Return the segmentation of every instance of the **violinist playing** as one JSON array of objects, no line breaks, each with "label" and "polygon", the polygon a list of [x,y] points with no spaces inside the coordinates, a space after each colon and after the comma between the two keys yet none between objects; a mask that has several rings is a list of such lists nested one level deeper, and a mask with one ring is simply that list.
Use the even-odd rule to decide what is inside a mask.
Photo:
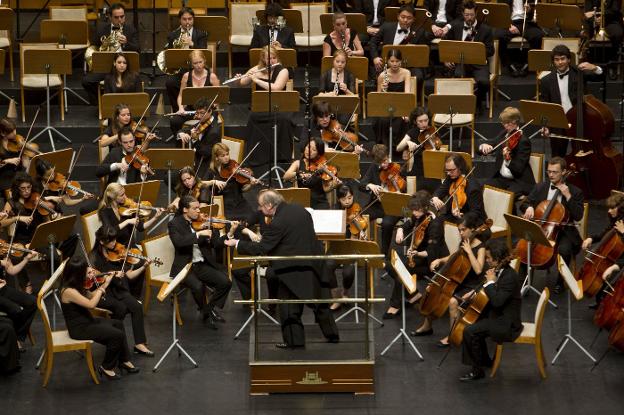
[{"label": "violinist playing", "polygon": [[310,139],[304,149],[303,154],[301,159],[293,161],[283,176],[284,181],[296,181],[298,186],[311,189],[311,207],[314,209],[329,209],[330,207],[326,194],[342,183],[340,179],[333,173],[333,175],[322,174],[322,168],[332,169],[333,166],[327,163],[327,159],[325,155],[325,147],[320,138],[316,138]]},{"label": "violinist playing", "polygon": [[[135,344],[133,353],[154,357],[154,353],[146,345],[147,341],[145,333],[143,310],[142,304],[130,293],[129,282],[143,274],[151,261],[143,261],[139,267],[121,271],[123,260],[113,257],[110,253],[115,251],[117,243],[117,229],[108,225],[103,225],[96,231],[94,248],[89,254],[90,261],[94,268],[101,273],[113,272],[113,276],[106,296],[102,296],[96,306],[112,311],[111,318],[123,321],[127,314],[131,315],[132,326]],[[98,288],[99,283],[92,285],[91,292]]]},{"label": "violinist playing", "polygon": [[[90,193],[81,190],[77,193],[81,194],[81,198],[75,199],[71,198],[67,192],[61,195],[65,182],[56,182],[57,176],[59,180],[65,180],[65,176],[56,173],[53,165],[47,160],[39,157],[36,161],[36,166],[35,170],[36,174],[36,179],[39,185],[46,191],[45,195],[45,199],[57,205],[63,204],[67,206],[74,206],[88,200],[94,199],[94,195]],[[51,190],[52,187],[58,190]]]},{"label": "violinist playing", "polygon": [[[535,208],[543,201],[551,201],[557,194],[557,200],[563,205],[568,216],[568,223],[563,225],[557,235],[558,253],[568,265],[580,250],[582,241],[574,222],[582,220],[584,214],[583,197],[582,191],[575,186],[564,181],[564,176],[567,172],[567,164],[564,158],[558,157],[552,157],[547,164],[547,173],[549,180],[536,184],[521,207],[524,211],[523,218],[528,219],[533,219],[535,215]],[[562,292],[564,287],[560,274],[553,292],[558,293]]]},{"label": "violinist playing", "polygon": [[486,340],[489,336],[495,343],[512,342],[522,333],[521,310],[522,300],[521,289],[522,281],[514,269],[509,266],[510,253],[504,240],[498,239],[486,242],[485,255],[488,269],[485,273],[485,283],[481,286],[489,300],[488,306],[489,310],[488,317],[480,319],[473,324],[466,327],[463,332],[462,353],[462,363],[472,367],[471,371],[460,378],[460,381],[473,381],[485,377],[484,367],[492,367],[492,361],[489,355]]},{"label": "violinist playing", "polygon": [[[129,107],[126,104],[120,103],[115,105],[115,108],[113,116],[109,121],[106,129],[98,141],[100,147],[108,147],[109,151],[114,147],[119,146],[119,132],[126,127],[131,130],[136,126],[136,122],[132,119],[132,115]],[[141,129],[146,128],[141,122]]]},{"label": "violinist playing", "polygon": [[477,180],[470,177],[466,177],[468,171],[466,162],[462,156],[456,153],[451,153],[446,157],[445,164],[445,171],[447,176],[435,192],[431,201],[435,208],[439,210],[446,208],[438,216],[439,220],[459,223],[464,214],[468,212],[473,212],[483,221],[486,217],[483,200],[482,187],[478,184]]},{"label": "violinist playing", "polygon": [[534,176],[529,162],[531,153],[531,141],[519,128],[522,121],[522,116],[519,110],[513,107],[507,107],[499,114],[499,119],[504,129],[490,144],[486,143],[480,145],[478,150],[485,155],[491,154],[494,148],[504,140],[508,139],[507,143],[496,149],[495,173],[492,177],[485,180],[485,184],[514,192],[516,198],[522,195],[528,195],[535,184]]},{"label": "violinist playing", "polygon": [[211,186],[211,181],[207,180],[200,180],[192,166],[185,166],[178,172],[178,182],[175,187],[176,197],[171,203],[170,208],[174,206],[177,210],[180,198],[187,195],[191,195],[200,201],[200,203],[209,204],[210,200],[209,190]]},{"label": "violinist playing", "polygon": [[18,141],[15,122],[7,118],[0,118],[0,197],[4,199],[5,190],[9,189],[17,171],[23,171],[30,161],[27,157],[19,158],[21,146],[17,145]]},{"label": "violinist playing", "polygon": [[149,167],[149,160],[139,163],[140,168],[137,168],[137,161],[130,163],[126,160],[140,160],[144,156],[136,155],[135,158],[135,153],[140,150],[132,131],[125,126],[119,133],[119,146],[113,148],[98,167],[96,169],[96,176],[99,178],[107,176],[107,184],[113,183],[117,183],[122,185],[139,182],[146,179],[151,170]]},{"label": "violinist playing", "polygon": [[[353,151],[359,154],[363,151],[363,147],[357,143],[357,136],[353,133],[344,131],[343,127],[349,120],[346,114],[335,116],[329,103],[325,101],[317,101],[312,106],[313,121],[310,133],[310,137],[322,137],[325,147],[335,147],[347,151]],[[302,142],[308,143],[308,135],[307,128],[304,128],[301,137]],[[348,142],[351,141],[357,145],[354,146]]]}]

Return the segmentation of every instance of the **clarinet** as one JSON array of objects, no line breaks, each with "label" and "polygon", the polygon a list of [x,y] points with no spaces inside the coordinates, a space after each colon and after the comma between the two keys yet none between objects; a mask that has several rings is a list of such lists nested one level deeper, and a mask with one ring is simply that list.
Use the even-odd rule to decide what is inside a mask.
[{"label": "clarinet", "polygon": [[382,92],[387,92],[387,88],[389,81],[389,77],[387,64],[388,63],[384,64],[383,77],[384,75],[384,87],[382,87]]},{"label": "clarinet", "polygon": [[345,31],[341,31],[340,33],[342,44],[342,50],[346,51],[347,45],[346,40]]},{"label": "clarinet", "polygon": [[334,84],[334,93],[337,97],[338,96],[340,91],[339,84],[339,77],[340,73],[337,69],[336,72],[336,78]]},{"label": "clarinet", "polygon": [[311,127],[310,122],[311,118],[310,113],[310,96],[309,98],[310,91],[309,68],[309,64],[305,65],[304,78],[304,85],[305,105],[304,118],[306,121],[306,126],[308,134],[308,137],[310,137],[311,131]]}]

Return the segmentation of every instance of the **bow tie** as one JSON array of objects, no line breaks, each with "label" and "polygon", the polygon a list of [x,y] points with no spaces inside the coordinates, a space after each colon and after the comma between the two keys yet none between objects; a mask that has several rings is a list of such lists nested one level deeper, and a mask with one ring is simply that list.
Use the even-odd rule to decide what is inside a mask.
[{"label": "bow tie", "polygon": [[400,29],[402,28],[398,29],[398,33],[401,34],[407,34],[408,32],[408,30],[406,29]]},{"label": "bow tie", "polygon": [[569,70],[564,73],[558,73],[559,79],[563,79],[565,76],[569,75]]},{"label": "bow tie", "polygon": [[551,190],[556,190],[558,189],[555,185],[551,184],[550,187]]},{"label": "bow tie", "polygon": [[465,26],[463,27],[464,31],[469,31],[473,30],[473,26]]}]

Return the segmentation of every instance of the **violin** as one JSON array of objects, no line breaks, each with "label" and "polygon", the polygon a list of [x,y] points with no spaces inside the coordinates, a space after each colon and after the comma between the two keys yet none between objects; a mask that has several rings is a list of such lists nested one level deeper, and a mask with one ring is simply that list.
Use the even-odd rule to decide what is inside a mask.
[{"label": "violin", "polygon": [[323,141],[329,144],[335,143],[344,151],[353,151],[358,144],[358,137],[355,133],[351,132],[344,132],[339,122],[335,119],[330,121],[330,122],[327,128],[323,129],[321,133],[321,137]]},{"label": "violin", "polygon": [[[213,216],[209,216],[205,213],[201,213],[198,219],[192,222],[192,226],[194,230],[199,231],[209,228],[220,229],[224,229],[227,224],[231,225],[234,221],[225,219],[222,215]],[[245,222],[240,220],[239,226],[244,226]]]},{"label": "violin", "polygon": [[624,242],[616,229],[612,227],[604,236],[595,250],[587,250],[583,263],[575,275],[576,280],[582,280],[582,287],[586,295],[593,296],[599,292],[602,287],[604,282],[602,278],[604,271],[615,263],[624,253]]},{"label": "violin", "polygon": [[102,273],[96,270],[97,273],[94,275],[87,275],[83,283],[83,288],[87,290],[91,290],[95,284],[96,288],[105,283],[105,277],[110,274],[112,273],[110,272]]},{"label": "violin", "polygon": [[23,155],[30,158],[42,153],[39,149],[38,144],[34,143],[27,143],[26,139],[22,136],[18,134],[15,134],[15,138],[7,141],[7,151],[15,153],[21,152],[23,147]]},{"label": "violin", "polygon": [[250,168],[242,167],[234,160],[230,160],[226,165],[221,166],[220,172],[220,176],[224,179],[228,179],[231,177],[236,180],[239,184],[245,185],[250,183],[254,178],[253,172]]},{"label": "violin", "polygon": [[339,180],[337,173],[337,168],[328,164],[327,158],[323,155],[318,157],[314,161],[303,158],[305,163],[307,167],[306,170],[314,173],[315,174],[320,175],[321,179],[326,182],[334,180]]},{"label": "violin", "polygon": [[[409,249],[415,252],[420,245],[424,239],[427,229],[433,218],[432,214],[428,214],[426,218],[413,230],[411,243]],[[415,258],[415,253],[412,255],[407,255],[408,265],[410,268],[414,268],[416,266],[414,256]]]},{"label": "violin", "polygon": [[[461,245],[458,250],[450,256],[442,268],[436,273],[427,287],[423,296],[420,306],[420,310],[423,316],[433,315],[437,318],[441,317],[447,310],[449,301],[457,288],[465,279],[472,267],[469,259]],[[491,227],[493,223],[492,219],[487,219],[485,223],[475,230],[468,242],[470,242]]]},{"label": "violin", "polygon": [[[119,206],[119,215],[127,217],[132,216],[136,214],[139,209],[139,217],[144,218],[150,216],[151,212],[159,209],[152,206],[151,202],[147,201],[142,201],[139,203],[127,197],[126,198],[123,204]],[[165,209],[168,213],[175,213],[175,207],[169,207]]]},{"label": "violin", "polygon": [[418,142],[423,146],[425,150],[440,150],[441,146],[442,146],[442,142],[440,138],[436,132],[437,130],[433,125],[425,130],[421,131],[417,138]]},{"label": "violin", "polygon": [[[25,254],[29,254],[31,253],[37,255],[39,259],[45,260],[47,255],[42,254],[37,251],[25,248],[24,244],[18,243],[14,243],[11,247],[11,254],[10,252],[11,257],[17,259],[22,258]],[[0,256],[6,256],[8,252],[9,248],[9,243],[1,239],[0,240]]]},{"label": "violin", "polygon": [[387,168],[380,171],[380,180],[383,186],[387,191],[394,192],[401,192],[405,191],[406,187],[406,180],[402,177],[400,173],[401,167],[398,163],[390,163]]},{"label": "violin", "polygon": [[23,207],[34,212],[36,210],[40,215],[44,216],[53,215],[58,213],[55,209],[55,205],[51,202],[47,201],[41,197],[39,193],[35,192],[31,192],[30,196],[24,200]]},{"label": "violin", "polygon": [[[557,200],[561,193],[558,187],[552,199],[541,201],[535,210],[534,221],[541,223],[542,230],[547,238],[551,242],[550,246],[533,244],[531,248],[531,266],[539,269],[548,268],[555,260],[557,249],[556,242],[560,226],[567,224],[569,220],[569,216],[565,207]],[[521,263],[528,264],[528,241],[524,239],[520,239],[516,246],[516,251]],[[574,173],[575,166],[571,165],[563,177],[564,180]]]},{"label": "violin", "polygon": [[144,154],[140,148],[136,148],[133,152],[128,154],[124,156],[124,160],[125,160],[127,164],[139,170],[144,166],[147,166],[147,173],[152,175],[156,173],[149,167],[149,158]]},{"label": "violin", "polygon": [[353,237],[359,238],[362,232],[366,230],[368,226],[368,222],[362,215],[362,210],[360,205],[355,201],[350,207],[346,209],[346,221],[350,232]]},{"label": "violin", "polygon": [[121,243],[117,242],[113,248],[104,248],[104,255],[109,261],[114,262],[118,262],[123,261],[127,256],[127,263],[134,265],[138,264],[141,260],[146,261],[151,260],[152,264],[158,267],[162,265],[163,263],[161,259],[157,257],[151,259],[147,257],[142,255],[142,251],[137,248],[131,248],[129,249]]},{"label": "violin", "polygon": [[198,141],[200,136],[212,125],[214,117],[213,116],[213,112],[216,108],[216,105],[212,104],[208,109],[205,115],[202,117],[203,121],[201,120],[192,128],[190,136],[191,136],[191,142],[194,143]]},{"label": "violin", "polygon": [[[507,139],[507,142],[506,146],[510,151],[517,147],[517,146],[521,139],[523,134],[521,129],[518,129],[512,133],[511,134]],[[507,161],[511,160],[511,154],[507,153],[504,157]]]},{"label": "violin", "polygon": [[54,173],[53,177],[48,183],[48,188],[52,191],[60,191],[64,189],[66,193],[70,196],[76,196],[80,194],[86,197],[93,197],[92,194],[81,189],[80,183],[76,181],[68,181],[64,175],[60,173]]},{"label": "violin", "polygon": [[454,181],[451,185],[449,189],[449,194],[452,195],[452,199],[451,206],[453,210],[461,210],[465,205],[467,201],[466,187],[467,185],[467,177],[463,175],[459,179]]}]

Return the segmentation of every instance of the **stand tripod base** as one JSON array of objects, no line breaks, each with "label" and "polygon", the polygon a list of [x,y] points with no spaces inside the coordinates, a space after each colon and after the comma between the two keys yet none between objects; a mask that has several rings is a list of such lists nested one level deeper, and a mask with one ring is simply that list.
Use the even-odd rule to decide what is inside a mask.
[{"label": "stand tripod base", "polygon": [[568,343],[571,342],[577,346],[595,365],[597,363],[596,359],[570,334],[566,334],[563,338],[556,350],[558,350],[551,363],[553,365],[554,365],[559,356],[562,352]]},{"label": "stand tripod base", "polygon": [[424,358],[403,328],[402,327],[399,331],[399,332],[391,342],[381,353],[382,357],[402,336],[407,341],[414,351],[418,356],[421,361],[424,361]]},{"label": "stand tripod base", "polygon": [[275,170],[275,176],[277,180],[280,187],[280,188],[284,188],[279,172],[285,173],[285,170],[280,167],[276,165],[273,165],[268,171],[258,178],[259,180],[263,180],[265,177],[270,176]]},{"label": "stand tripod base", "polygon": [[199,366],[186,351],[180,344],[179,339],[175,339],[161,358],[153,368],[153,372],[156,372],[161,364],[167,356],[173,349],[173,348],[177,346],[179,355],[182,354],[193,364],[195,368],[198,368]]},{"label": "stand tripod base", "polygon": [[[528,276],[528,274],[524,281],[523,285],[521,289],[521,295],[524,296],[530,291],[540,296],[541,294],[536,288],[532,286]],[[548,303],[552,306],[557,309],[559,308],[557,304],[552,301],[552,300],[548,299]]]},{"label": "stand tripod base", "polygon": [[[355,313],[355,323],[359,325],[359,317],[358,312],[365,314],[365,310],[358,305],[356,304],[349,310],[345,312],[334,320],[338,322],[347,316],[351,313]],[[369,312],[368,317],[373,320],[380,324],[381,328],[385,324],[379,319],[375,316]]]},{"label": "stand tripod base", "polygon": [[[245,329],[253,320],[255,315],[256,314],[252,311],[247,319],[240,328],[237,332],[234,337],[235,340],[239,338],[240,335]],[[280,323],[268,313],[263,309],[259,306],[256,312],[263,315],[276,325],[280,326]]]},{"label": "stand tripod base", "polygon": [[68,142],[69,143],[71,143],[71,140],[54,127],[52,126],[48,126],[34,136],[31,140],[32,141],[36,140],[38,137],[47,132],[49,137],[50,142],[52,149],[52,151],[56,151],[55,148],[53,136],[52,132],[53,133],[54,133],[60,138]]}]

